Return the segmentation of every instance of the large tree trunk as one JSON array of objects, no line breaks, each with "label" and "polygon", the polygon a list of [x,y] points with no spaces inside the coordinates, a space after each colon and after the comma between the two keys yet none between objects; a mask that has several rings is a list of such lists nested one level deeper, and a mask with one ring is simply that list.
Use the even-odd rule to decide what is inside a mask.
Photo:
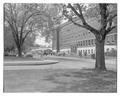
[{"label": "large tree trunk", "polygon": [[22,57],[22,51],[20,47],[18,50],[18,56],[21,57]]},{"label": "large tree trunk", "polygon": [[18,56],[21,57],[22,57],[22,46],[18,46],[20,47],[17,47],[18,51]]},{"label": "large tree trunk", "polygon": [[104,51],[104,46],[105,40],[97,40],[96,38],[96,58],[95,69],[101,71],[106,70],[105,62]]}]

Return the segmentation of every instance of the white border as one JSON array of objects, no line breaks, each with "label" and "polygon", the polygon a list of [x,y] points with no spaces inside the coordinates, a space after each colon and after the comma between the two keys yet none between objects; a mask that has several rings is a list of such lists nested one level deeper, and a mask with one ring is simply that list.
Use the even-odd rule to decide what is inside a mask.
[{"label": "white border", "polygon": [[[3,28],[3,4],[6,3],[12,3],[10,2],[15,3],[77,3],[75,2],[84,3],[118,3],[118,8],[119,10],[120,8],[119,0],[80,0],[82,1],[78,0],[23,0],[25,1],[21,0],[1,0],[0,3],[0,24],[1,22],[0,27],[1,30],[0,35],[0,60],[1,58],[0,62],[1,66],[0,67],[0,92],[1,90],[0,96],[22,96],[20,95],[25,96],[41,96],[39,95],[46,96],[50,96],[48,95],[57,96],[55,95],[59,96],[63,95],[62,96],[68,95],[73,96],[71,95],[80,96],[97,96],[95,95],[104,96],[116,96],[116,95],[120,96],[120,87],[119,89],[120,82],[119,84],[120,80],[119,75],[120,75],[119,70],[120,70],[119,66],[120,62],[119,59],[120,61],[120,54],[119,49],[120,47],[118,47],[119,46],[120,38],[119,39],[120,35],[119,33],[118,36],[118,43],[117,47],[118,52],[117,65],[118,68],[117,69],[118,74],[117,77],[118,78],[117,81],[118,85],[117,83],[118,92],[116,93],[4,93],[2,92],[3,88],[3,30],[2,32]],[[119,29],[120,23],[118,22],[118,34],[120,31],[120,27]],[[118,20],[119,21],[120,21],[119,16],[120,12],[118,9]]]},{"label": "white border", "polygon": [[79,3],[77,2],[82,3],[117,3],[120,1],[116,0],[23,0],[25,1],[21,0],[2,0],[2,2],[5,2],[12,3],[10,2],[15,3]]}]

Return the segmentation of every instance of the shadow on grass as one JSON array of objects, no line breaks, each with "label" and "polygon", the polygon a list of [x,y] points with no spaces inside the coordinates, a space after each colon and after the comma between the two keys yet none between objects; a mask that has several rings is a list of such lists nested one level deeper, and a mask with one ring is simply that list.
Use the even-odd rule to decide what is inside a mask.
[{"label": "shadow on grass", "polygon": [[53,76],[49,76],[44,80],[49,80],[53,82],[54,83],[58,84],[58,86],[54,89],[48,92],[117,92],[117,76],[116,72],[112,71],[97,72],[93,70],[89,69],[84,69],[82,70],[75,70],[77,71],[73,70],[71,71],[69,70],[68,72],[64,71],[60,73],[55,73],[51,75]]},{"label": "shadow on grass", "polygon": [[78,69],[40,69],[36,70],[4,70],[4,86],[5,92],[117,92],[117,73],[113,71],[99,72],[89,69],[82,69],[84,70]]}]

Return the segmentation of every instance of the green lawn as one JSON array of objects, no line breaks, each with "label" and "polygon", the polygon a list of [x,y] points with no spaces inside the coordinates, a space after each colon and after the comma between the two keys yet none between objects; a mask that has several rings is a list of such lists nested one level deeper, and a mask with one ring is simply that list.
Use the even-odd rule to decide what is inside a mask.
[{"label": "green lawn", "polygon": [[99,73],[89,69],[80,70],[78,69],[55,69],[57,70],[49,69],[41,69],[37,70],[4,70],[4,91],[7,92],[116,92],[117,90],[117,73],[112,71],[102,72]]},{"label": "green lawn", "polygon": [[9,56],[5,56],[4,59],[4,61],[25,61],[34,60],[38,60],[31,57],[21,57]]}]

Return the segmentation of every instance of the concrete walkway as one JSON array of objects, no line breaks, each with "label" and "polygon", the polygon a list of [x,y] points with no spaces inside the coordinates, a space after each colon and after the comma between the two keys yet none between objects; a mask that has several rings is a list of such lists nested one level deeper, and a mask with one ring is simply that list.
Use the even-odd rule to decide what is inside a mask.
[{"label": "concrete walkway", "polygon": [[[50,58],[62,59],[73,60],[82,60],[86,62],[95,62],[95,59],[88,58],[78,57],[73,57],[61,56],[47,56]],[[114,64],[116,62],[117,64],[117,58],[115,59],[105,59],[105,63]]]}]

